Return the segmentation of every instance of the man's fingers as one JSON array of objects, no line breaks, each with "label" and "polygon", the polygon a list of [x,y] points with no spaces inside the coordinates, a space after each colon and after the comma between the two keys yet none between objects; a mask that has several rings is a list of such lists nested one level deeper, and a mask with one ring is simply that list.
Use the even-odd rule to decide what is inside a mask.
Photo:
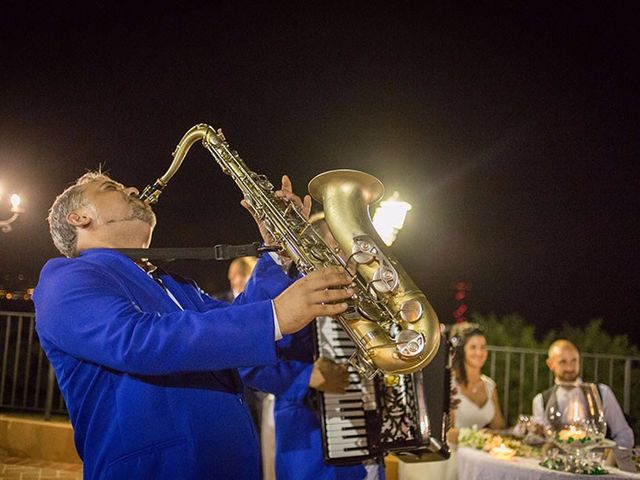
[{"label": "man's fingers", "polygon": [[314,313],[314,316],[333,316],[337,315],[346,311],[348,307],[347,303],[339,303],[337,304],[320,304],[316,305],[311,309]]},{"label": "man's fingers", "polygon": [[327,391],[335,393],[345,393],[346,389],[349,385],[349,382],[347,366],[343,364],[338,364],[328,359],[327,359],[319,364],[320,371],[322,371],[327,383]]},{"label": "man's fingers", "polygon": [[289,192],[283,192],[281,196],[285,198],[289,201],[294,204],[296,208],[301,212],[304,207],[303,202],[300,198],[300,197],[293,193]]},{"label": "man's fingers", "polygon": [[346,365],[339,365],[341,381],[340,383],[340,387],[343,391],[343,393],[346,392],[346,388],[350,385],[347,367]]},{"label": "man's fingers", "polygon": [[305,207],[303,200],[301,200],[299,196],[292,192],[281,190],[274,192],[277,197],[286,199],[288,201],[294,204],[297,209],[301,212],[303,212]]},{"label": "man's fingers", "polygon": [[275,195],[280,198],[284,198],[294,203],[297,208],[305,218],[308,218],[310,214],[312,203],[311,197],[307,195],[302,199],[297,195],[293,191],[292,185],[291,181],[287,175],[283,175],[282,180],[282,185],[281,189],[276,191]]},{"label": "man's fingers", "polygon": [[338,288],[349,286],[352,282],[352,276],[341,267],[333,266],[320,269],[295,282],[275,299],[274,303],[282,333],[292,333],[299,330],[311,320],[319,316],[334,316],[347,311],[348,305],[344,300],[352,296],[354,292],[352,288]]},{"label": "man's fingers", "polygon": [[240,204],[247,210],[248,210],[251,215],[256,219],[256,216],[255,211],[251,205],[245,200],[244,199],[240,201]]},{"label": "man's fingers", "polygon": [[354,290],[350,288],[342,288],[338,289],[326,289],[318,291],[314,291],[308,295],[308,299],[311,304],[333,303],[350,298],[354,294]]},{"label": "man's fingers", "polygon": [[291,193],[292,191],[292,184],[288,176],[287,175],[283,175],[282,180],[282,186],[281,190],[285,192]]},{"label": "man's fingers", "polygon": [[301,211],[302,215],[306,218],[308,219],[310,215],[312,205],[312,201],[310,195],[305,195],[304,199],[303,200],[303,205]]},{"label": "man's fingers", "polygon": [[332,286],[337,286],[348,285],[352,283],[352,279],[348,272],[346,272],[344,268],[337,266],[333,266],[317,270],[306,276],[307,283],[311,285],[313,289],[323,289]]}]

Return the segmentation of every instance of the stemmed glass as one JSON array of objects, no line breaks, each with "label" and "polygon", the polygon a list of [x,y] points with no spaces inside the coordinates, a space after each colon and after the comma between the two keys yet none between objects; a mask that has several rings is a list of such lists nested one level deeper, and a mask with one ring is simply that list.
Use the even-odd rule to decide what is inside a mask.
[{"label": "stemmed glass", "polygon": [[606,433],[606,424],[599,393],[596,385],[591,383],[559,384],[554,387],[549,398],[545,413],[546,431],[549,439],[568,456],[564,460],[565,470],[574,472],[589,473],[596,473],[602,470],[600,455],[595,455],[590,450],[601,445]]},{"label": "stemmed glass", "polygon": [[606,431],[606,425],[600,397],[596,385],[592,383],[582,383],[577,385],[571,384],[567,385],[561,384],[554,387],[547,403],[545,417],[548,422],[547,427],[547,433],[554,442],[563,445],[570,445],[574,444],[583,445],[598,443],[604,438]]}]

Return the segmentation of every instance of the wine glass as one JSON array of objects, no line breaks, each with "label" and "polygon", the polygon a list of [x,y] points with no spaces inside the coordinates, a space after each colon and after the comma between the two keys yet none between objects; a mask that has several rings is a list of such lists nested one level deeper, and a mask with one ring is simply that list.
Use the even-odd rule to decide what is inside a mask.
[{"label": "wine glass", "polygon": [[606,425],[600,396],[596,385],[591,383],[582,383],[580,384],[559,384],[554,387],[549,398],[545,412],[545,421],[548,438],[559,448],[566,452],[569,471],[586,471],[588,465],[593,465],[594,455],[588,455],[589,450],[601,444],[606,432]]},{"label": "wine glass", "polygon": [[573,384],[561,384],[554,386],[548,401],[545,413],[547,432],[549,436],[554,442],[568,445],[574,443],[582,445],[597,443],[604,438],[606,431],[606,424],[599,393],[596,385],[592,383],[582,383],[577,385]]}]

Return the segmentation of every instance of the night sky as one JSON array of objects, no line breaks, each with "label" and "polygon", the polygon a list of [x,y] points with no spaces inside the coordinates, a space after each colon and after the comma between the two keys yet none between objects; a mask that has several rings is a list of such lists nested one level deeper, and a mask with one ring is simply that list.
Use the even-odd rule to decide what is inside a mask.
[{"label": "night sky", "polygon": [[[166,3],[54,2],[29,7],[20,2],[3,2],[0,33],[0,181],[3,191],[0,219],[8,216],[7,192],[21,193],[26,211],[9,234],[0,234],[0,288],[21,289],[34,285],[46,259],[56,255],[44,217],[56,194],[86,170],[102,165],[125,184],[143,187],[167,171],[175,145],[190,127],[200,122],[223,128],[231,146],[237,149],[249,167],[276,182],[287,172],[300,194],[314,175],[333,168],[352,168],[369,172],[384,182],[388,195],[395,190],[413,206],[393,251],[431,301],[443,322],[452,321],[454,281],[464,280],[472,284],[468,307],[483,313],[519,313],[541,332],[565,322],[578,325],[601,316],[610,333],[626,333],[640,345],[637,306],[640,285],[638,243],[638,64],[640,12],[636,2],[608,2],[475,2],[456,7],[444,2],[344,2],[340,3],[208,2],[168,7]],[[211,246],[220,243],[248,243],[258,238],[255,224],[239,204],[241,193],[202,147],[196,144],[156,206],[159,223],[152,242],[155,247]],[[209,292],[226,289],[226,263],[180,261],[171,268],[197,280]]]}]

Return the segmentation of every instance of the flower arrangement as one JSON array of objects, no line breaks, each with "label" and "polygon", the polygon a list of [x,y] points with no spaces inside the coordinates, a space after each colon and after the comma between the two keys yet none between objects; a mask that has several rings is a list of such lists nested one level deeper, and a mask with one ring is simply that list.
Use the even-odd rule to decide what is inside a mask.
[{"label": "flower arrangement", "polygon": [[487,430],[479,430],[476,428],[461,428],[459,432],[458,441],[459,446],[469,447],[482,450],[487,452],[498,451],[504,448],[513,450],[516,456],[531,457],[539,457],[541,450],[537,447],[525,444],[520,440],[511,436],[495,434]]}]

